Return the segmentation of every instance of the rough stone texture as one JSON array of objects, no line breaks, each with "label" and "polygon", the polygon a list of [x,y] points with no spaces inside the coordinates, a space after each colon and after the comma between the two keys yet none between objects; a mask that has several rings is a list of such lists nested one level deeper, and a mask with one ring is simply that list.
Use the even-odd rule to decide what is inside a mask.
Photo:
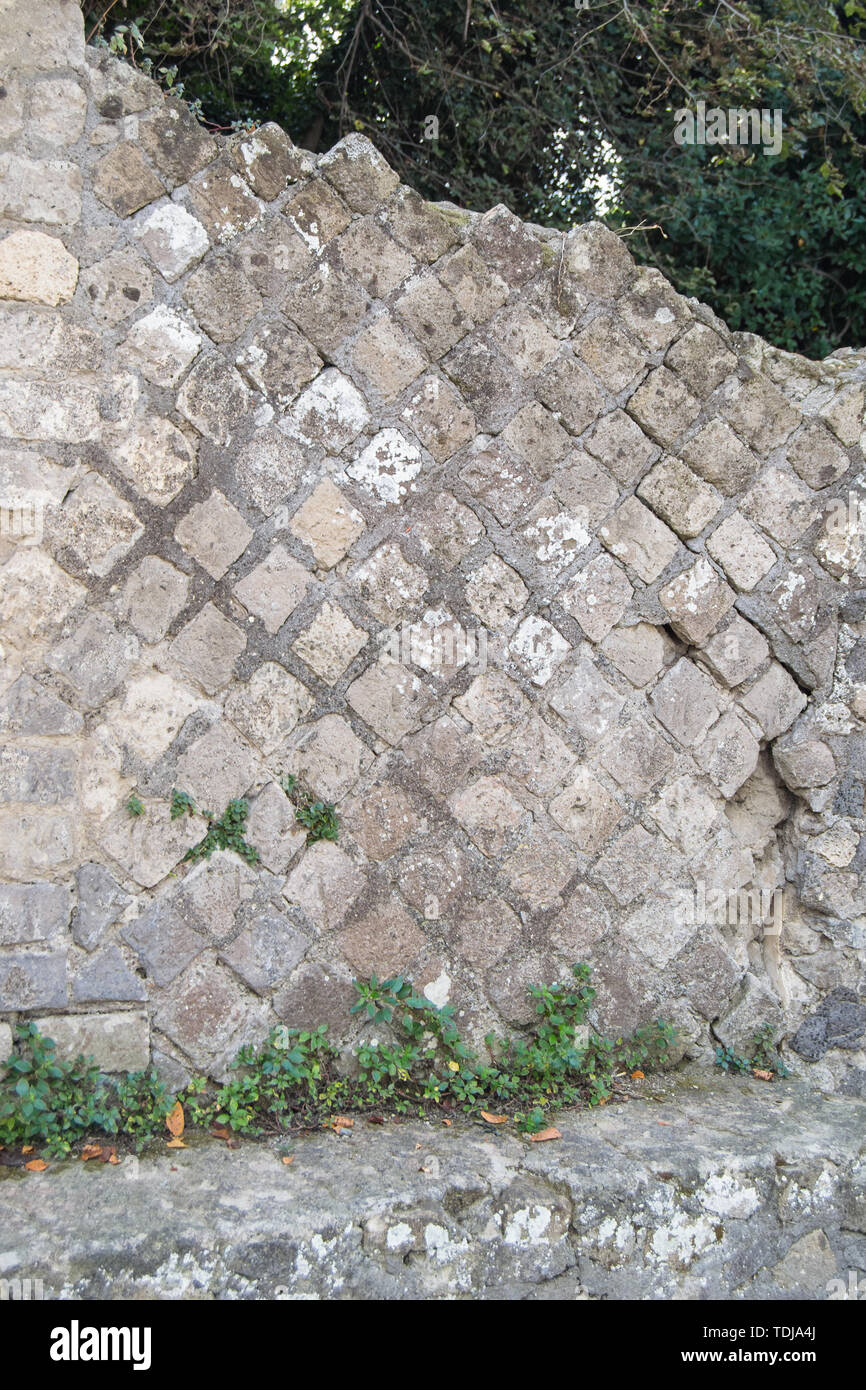
[{"label": "rough stone texture", "polygon": [[[498,1027],[525,1015],[524,984],[586,958],[599,984],[592,1024],[618,1031],[662,1015],[678,1023],[688,1055],[711,1060],[713,1043],[771,1022],[783,1040],[822,1026],[824,1000],[863,992],[866,738],[866,564],[850,488],[862,467],[866,366],[862,352],[809,363],[728,328],[630,257],[626,244],[598,222],[561,234],[524,225],[503,207],[479,214],[423,202],[358,133],[321,158],[295,148],[278,128],[214,137],[139,72],[85,46],[77,7],[50,0],[52,44],[21,25],[10,41],[0,165],[5,197],[0,238],[0,643],[0,901],[0,1028],[17,1016],[126,1018],[142,1051],[153,1028],[156,1058],[222,1071],[239,1040],[320,1012],[339,1033],[355,970],[415,970],[446,1000]],[[175,785],[223,806],[246,794],[261,865],[241,875],[216,859],[192,868],[182,860],[204,826],[167,814]],[[862,1038],[833,1024],[826,1047],[786,1054],[823,1087],[856,1090],[866,1066]],[[787,909],[779,931],[747,913],[725,923],[688,919],[681,895],[784,889]],[[279,781],[291,773],[337,807],[340,844],[308,847]],[[135,821],[124,808],[134,793],[145,809]]]},{"label": "rough stone texture", "polygon": [[557,1116],[562,1141],[537,1146],[518,1139],[509,1125],[487,1133],[458,1119],[450,1129],[416,1122],[370,1126],[361,1122],[343,1139],[322,1133],[295,1139],[291,1166],[280,1163],[285,1142],[246,1143],[239,1152],[204,1139],[166,1156],[124,1159],[117,1165],[57,1164],[38,1180],[12,1169],[0,1169],[0,1202],[7,1249],[4,1278],[41,1278],[46,1299],[430,1300],[807,1300],[849,1298],[866,1271],[862,1161],[864,1101],[822,1098],[793,1083],[771,1087],[751,1080],[717,1079],[710,1089],[701,1075],[689,1071],[666,1082],[650,1081],[629,1104]]}]

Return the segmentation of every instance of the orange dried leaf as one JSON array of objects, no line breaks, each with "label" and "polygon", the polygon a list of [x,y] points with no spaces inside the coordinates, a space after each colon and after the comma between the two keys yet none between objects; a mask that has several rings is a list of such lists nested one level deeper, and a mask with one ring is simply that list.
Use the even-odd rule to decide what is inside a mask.
[{"label": "orange dried leaf", "polygon": [[507,1115],[498,1115],[482,1110],[480,1113],[482,1118],[489,1124],[496,1125],[507,1123],[508,1117]]},{"label": "orange dried leaf", "polygon": [[773,1081],[773,1073],[767,1070],[755,1068],[752,1074],[757,1078],[766,1081]]},{"label": "orange dried leaf", "polygon": [[[28,1162],[24,1165],[27,1170],[37,1172],[44,1171],[49,1166],[46,1162],[40,1159],[36,1159]],[[32,1146],[30,1146],[30,1151],[32,1151]]]},{"label": "orange dried leaf", "polygon": [[185,1119],[182,1104],[178,1100],[166,1118],[166,1126],[173,1138],[177,1139],[184,1132]]},{"label": "orange dried leaf", "polygon": [[662,1120],[657,1120],[657,1124],[663,1126],[670,1127],[673,1123],[668,1121]]},{"label": "orange dried leaf", "polygon": [[226,1140],[231,1137],[231,1131],[225,1127],[221,1126],[213,1126],[209,1132],[212,1137],[223,1140]]},{"label": "orange dried leaf", "polygon": [[167,1142],[167,1147],[172,1148],[186,1148],[185,1144],[179,1136],[176,1136]]},{"label": "orange dried leaf", "polygon": [[442,1122],[444,1126],[448,1127],[452,1127],[453,1122],[450,1118],[442,1117]]},{"label": "orange dried leaf", "polygon": [[287,1166],[292,1164],[294,1161],[294,1155],[284,1155],[281,1159],[282,1164]]},{"label": "orange dried leaf", "polygon": [[21,1150],[22,1154],[25,1154],[33,1152],[35,1146],[31,1145],[24,1145]]},{"label": "orange dried leaf", "polygon": [[631,1075],[632,1079],[639,1080],[645,1079],[645,1074],[642,1070],[638,1069],[633,1071]]},{"label": "orange dried leaf", "polygon": [[80,1155],[81,1160],[86,1162],[92,1159],[102,1157],[102,1149],[101,1145],[91,1144],[84,1147]]},{"label": "orange dried leaf", "polygon": [[544,1142],[561,1138],[561,1132],[552,1125],[543,1130],[528,1136],[532,1142]]}]

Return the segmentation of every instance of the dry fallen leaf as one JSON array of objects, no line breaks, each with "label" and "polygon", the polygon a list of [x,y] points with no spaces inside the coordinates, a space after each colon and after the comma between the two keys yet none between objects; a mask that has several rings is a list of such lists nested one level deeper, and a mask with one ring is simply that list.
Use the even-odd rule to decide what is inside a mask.
[{"label": "dry fallen leaf", "polygon": [[529,1135],[529,1139],[533,1142],[544,1142],[562,1138],[560,1131],[554,1127],[550,1126],[543,1130]]},{"label": "dry fallen leaf", "polygon": [[168,1141],[166,1146],[170,1148],[185,1148],[186,1146],[180,1137],[175,1137]]},{"label": "dry fallen leaf", "polygon": [[25,1154],[33,1152],[35,1146],[31,1145],[24,1145],[21,1150],[22,1154]]},{"label": "dry fallen leaf", "polygon": [[447,1127],[452,1127],[453,1122],[450,1118],[442,1117],[442,1123]]},{"label": "dry fallen leaf", "polygon": [[480,1113],[482,1118],[488,1123],[492,1125],[497,1125],[507,1123],[508,1117],[507,1115],[498,1115],[482,1110]]},{"label": "dry fallen leaf", "polygon": [[668,1121],[662,1120],[657,1120],[657,1124],[663,1126],[670,1127],[673,1123]]},{"label": "dry fallen leaf", "polygon": [[294,1155],[284,1155],[281,1159],[282,1164],[287,1165],[285,1166],[291,1165],[294,1161]]},{"label": "dry fallen leaf", "polygon": [[633,1071],[631,1075],[632,1079],[639,1080],[645,1079],[645,1074],[642,1070],[638,1069]]},{"label": "dry fallen leaf", "polygon": [[219,1126],[213,1126],[209,1132],[212,1137],[223,1140],[226,1140],[231,1137],[231,1131],[225,1127]]},{"label": "dry fallen leaf", "polygon": [[[49,1166],[46,1162],[40,1159],[36,1159],[28,1162],[24,1165],[27,1170],[37,1172],[44,1171]],[[32,1146],[30,1146],[30,1150],[32,1151]]]},{"label": "dry fallen leaf", "polygon": [[89,1144],[84,1147],[80,1155],[81,1161],[86,1162],[93,1158],[102,1158],[102,1146],[94,1144]]},{"label": "dry fallen leaf", "polygon": [[773,1074],[769,1070],[754,1068],[752,1074],[757,1078],[766,1081],[773,1081]]},{"label": "dry fallen leaf", "polygon": [[183,1108],[181,1102],[177,1101],[172,1109],[166,1117],[166,1126],[174,1139],[178,1139],[184,1130],[185,1120]]}]

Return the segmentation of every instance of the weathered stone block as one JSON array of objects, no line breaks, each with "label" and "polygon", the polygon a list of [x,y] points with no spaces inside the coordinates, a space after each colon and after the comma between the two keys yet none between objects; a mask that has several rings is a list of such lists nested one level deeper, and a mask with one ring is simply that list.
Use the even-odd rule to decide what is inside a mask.
[{"label": "weathered stone block", "polygon": [[216,158],[217,148],[215,140],[192,115],[184,102],[169,98],[159,109],[139,122],[138,139],[157,170],[165,177],[172,188],[187,182]]},{"label": "weathered stone block", "polygon": [[157,556],[146,556],[127,581],[119,605],[121,616],[133,626],[146,642],[154,643],[162,640],[174,620],[188,602],[189,582],[187,576]]},{"label": "weathered stone block", "polygon": [[625,698],[603,677],[595,664],[586,658],[581,658],[568,678],[551,696],[551,705],[562,717],[568,727],[590,743],[599,740],[616,721],[625,703]]},{"label": "weathered stone block", "polygon": [[787,458],[799,476],[810,488],[821,489],[839,480],[849,470],[850,462],[847,454],[824,426],[816,421],[809,421],[787,447]]},{"label": "weathered stone block", "polygon": [[318,160],[318,168],[354,211],[369,214],[398,187],[399,178],[375,147],[366,137],[353,131],[341,140]]},{"label": "weathered stone block", "polygon": [[759,744],[735,710],[729,710],[715,724],[696,753],[696,759],[725,797],[731,798],[754,772],[758,760]]},{"label": "weathered stone block", "polygon": [[678,741],[686,746],[692,746],[701,741],[719,715],[721,707],[718,691],[711,681],[707,679],[691,661],[682,657],[655,687],[650,697],[650,702],[658,719]]},{"label": "weathered stone block", "polygon": [[54,951],[48,955],[31,952],[3,953],[0,957],[0,1008],[4,1011],[30,1011],[34,1009],[66,1006],[66,951]]},{"label": "weathered stone block", "polygon": [[417,605],[429,586],[429,577],[422,568],[406,560],[398,545],[388,543],[379,547],[354,573],[353,579],[357,594],[383,624],[392,625]]},{"label": "weathered stone block", "polygon": [[237,659],[246,648],[246,637],[240,630],[209,602],[178,634],[169,647],[169,661],[198,682],[208,694],[214,694],[231,679]]},{"label": "weathered stone block", "polygon": [[322,680],[331,685],[337,681],[368,641],[368,631],[356,626],[338,606],[328,603],[324,603],[310,626],[304,630],[292,645],[293,649]]},{"label": "weathered stone block", "polygon": [[183,293],[198,322],[213,341],[218,343],[232,341],[240,335],[262,307],[262,298],[237,265],[228,260],[214,260],[210,258],[187,279]]},{"label": "weathered stone block", "polygon": [[74,293],[78,277],[78,262],[66,249],[59,239],[38,231],[21,229],[8,234],[0,244],[0,298],[55,306],[69,301]]},{"label": "weathered stone block", "polygon": [[673,447],[676,441],[696,420],[700,411],[700,403],[688,390],[681,380],[663,366],[653,370],[629,400],[626,408],[646,432],[665,447]]},{"label": "weathered stone block", "polygon": [[286,771],[297,776],[322,799],[338,802],[353,788],[362,772],[372,762],[372,755],[366,744],[357,737],[347,722],[337,715],[325,715],[314,723],[298,729],[285,751],[284,758]]},{"label": "weathered stone block", "polygon": [[312,708],[313,700],[305,686],[276,662],[267,662],[260,665],[247,682],[238,684],[228,696],[225,707],[226,714],[253,745],[268,757],[283,747],[288,736]]},{"label": "weathered stone block", "polygon": [[775,738],[789,728],[798,714],[805,708],[808,700],[785,669],[779,663],[774,662],[741,699],[742,707],[756,718],[768,740]]},{"label": "weathered stone block", "polygon": [[546,620],[536,615],[531,615],[523,621],[509,644],[509,649],[535,686],[543,686],[548,682],[571,649],[569,643],[558,630]]},{"label": "weathered stone block", "polygon": [[648,584],[656,579],[673,559],[679,548],[679,541],[672,531],[635,497],[628,497],[613,516],[599,528],[599,535],[608,550],[632,569]]},{"label": "weathered stone block", "polygon": [[776,554],[758,532],[740,513],[735,511],[728,516],[707,539],[707,551],[724,570],[729,580],[741,591],[751,591],[776,563]]},{"label": "weathered stone block", "polygon": [[688,643],[700,644],[713,632],[735,601],[735,594],[706,560],[701,556],[694,565],[684,571],[660,590],[659,599],[670,616],[671,623],[677,633]]},{"label": "weathered stone block", "polygon": [[631,601],[633,589],[622,567],[610,555],[600,555],[579,572],[558,597],[563,608],[575,619],[592,642],[600,642],[620,619]]},{"label": "weathered stone block", "polygon": [[508,625],[525,607],[529,592],[519,575],[498,556],[492,553],[480,567],[466,577],[466,598],[472,610],[487,627],[495,629]]},{"label": "weathered stone block", "polygon": [[665,357],[665,363],[681,376],[691,391],[699,398],[707,397],[736,369],[737,361],[735,354],[729,351],[720,337],[711,328],[697,322],[671,346]]},{"label": "weathered stone block", "polygon": [[353,346],[352,357],[355,367],[366,379],[372,388],[386,401],[392,401],[424,371],[427,364],[426,358],[414,343],[388,314],[384,314],[368,327],[362,329]]},{"label": "weathered stone block", "polygon": [[398,746],[404,737],[418,728],[435,703],[434,692],[407,669],[387,658],[372,665],[349,687],[346,697],[352,707],[380,738],[393,746]]},{"label": "weathered stone block", "polygon": [[0,884],[0,945],[8,946],[49,940],[63,931],[69,922],[72,909],[72,895],[68,886],[44,882],[28,884]]},{"label": "weathered stone block", "polygon": [[47,664],[61,675],[76,694],[78,702],[87,709],[96,709],[115,691],[124,679],[130,663],[136,655],[136,643],[121,633],[109,617],[97,611],[89,614],[71,636],[54,648],[46,658]]},{"label": "weathered stone block", "polygon": [[240,176],[226,164],[216,162],[189,184],[188,195],[196,214],[214,242],[228,242],[251,228],[263,215],[263,206]]},{"label": "weathered stone block", "polygon": [[619,626],[610,631],[601,643],[601,648],[608,660],[634,685],[640,688],[650,683],[673,657],[673,644],[667,634],[660,628],[644,622],[635,624]]},{"label": "weathered stone block", "polygon": [[136,431],[118,441],[113,450],[114,459],[120,472],[135,488],[139,495],[158,506],[166,506],[197,473],[196,451],[188,438],[169,421],[159,417],[153,417],[139,422]]},{"label": "weathered stone block", "polygon": [[786,786],[794,790],[826,786],[836,776],[836,766],[831,749],[822,740],[806,739],[786,747],[776,744],[772,752],[776,767]]},{"label": "weathered stone block", "polygon": [[166,188],[148,164],[137,145],[128,140],[116,146],[97,163],[93,171],[92,186],[97,197],[120,218],[126,218],[163,195]]},{"label": "weathered stone block", "polygon": [[201,223],[178,203],[165,203],[142,216],[133,226],[133,234],[143,247],[164,279],[170,283],[176,281],[194,264],[202,258],[209,246],[207,233]]},{"label": "weathered stone block", "polygon": [[617,327],[613,318],[603,316],[596,319],[574,339],[574,348],[576,353],[595,375],[612,393],[617,394],[633,384],[646,370],[646,362],[643,354],[628,336]]},{"label": "weathered stone block", "polygon": [[604,416],[594,428],[586,446],[590,453],[600,459],[619,482],[626,486],[647,469],[649,463],[658,453],[657,447],[650,441],[631,417],[621,410],[616,410]]},{"label": "weathered stone block", "polygon": [[261,620],[267,632],[275,634],[302,600],[313,576],[279,544],[241,580],[233,586],[233,592],[248,611]]},{"label": "weathered stone block", "polygon": [[88,951],[94,950],[102,941],[109,928],[117,919],[130,900],[129,895],[121,889],[114,877],[100,864],[91,862],[81,866],[76,873],[78,900],[72,919],[71,929],[74,942]]},{"label": "weathered stone block", "polygon": [[168,388],[175,386],[197,355],[201,346],[201,338],[176,312],[164,305],[159,305],[143,318],[136,321],[127,335],[123,346],[126,359],[156,385]]},{"label": "weathered stone block", "polygon": [[[71,989],[72,1001],[77,1004],[86,1004],[116,1002],[142,1002],[147,996],[145,987],[141,979],[130,970],[117,946],[110,947],[85,961],[73,979]],[[118,1063],[113,1061],[113,1069],[120,1070]]]},{"label": "weathered stone block", "polygon": [[308,848],[301,859],[289,875],[282,891],[289,903],[299,907],[314,926],[323,931],[331,931],[342,923],[353,904],[363,891],[366,883],[365,874],[340,847],[330,841],[319,841]]},{"label": "weathered stone block", "polygon": [[682,537],[692,538],[700,534],[717,513],[723,501],[715,489],[702,482],[686,465],[676,458],[664,457],[642,480],[637,490],[638,496],[645,502]]},{"label": "weathered stone block", "polygon": [[459,448],[473,438],[476,432],[475,416],[449,382],[436,376],[427,376],[402,411],[402,417],[437,461],[441,462],[453,455]]},{"label": "weathered stone block", "polygon": [[57,1054],[66,1059],[72,1059],[80,1055],[91,1058],[102,1071],[113,1072],[142,1071],[150,1064],[150,1031],[146,1014],[134,1012],[117,1012],[103,1014],[42,1016],[35,1020],[37,1026],[44,1035],[53,1038],[57,1046]]},{"label": "weathered stone block", "polygon": [[232,433],[249,406],[249,394],[239,374],[215,353],[199,361],[185,380],[177,398],[177,409],[197,430],[215,443],[225,445],[229,443]]},{"label": "weathered stone block", "polygon": [[732,612],[729,617],[701,647],[701,656],[714,674],[718,676],[729,686],[736,686],[755,673],[769,655],[769,647],[763,635],[736,612]]}]

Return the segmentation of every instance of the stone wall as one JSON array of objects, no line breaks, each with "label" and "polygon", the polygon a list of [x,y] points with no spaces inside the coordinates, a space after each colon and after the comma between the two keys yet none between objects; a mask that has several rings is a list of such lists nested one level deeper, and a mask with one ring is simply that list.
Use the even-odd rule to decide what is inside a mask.
[{"label": "stone wall", "polygon": [[[157,1061],[172,1082],[197,1069],[219,1076],[239,1045],[279,1021],[344,1028],[356,973],[406,971],[474,1037],[528,1020],[525,987],[588,960],[598,992],[595,1023],[618,1032],[661,1014],[678,1024],[687,1054],[710,1059],[716,1039],[742,1049],[763,1022],[791,1040],[790,1059],[823,1085],[863,1090],[864,776],[866,772],[866,609],[859,522],[866,359],[853,353],[812,364],[731,332],[702,305],[682,298],[599,223],[561,233],[522,224],[501,206],[482,215],[421,201],[357,134],[319,158],[296,148],[277,127],[216,139],[141,74],[86,46],[73,0],[45,0],[28,32],[20,6],[0,0],[2,222],[0,249],[0,613],[3,661],[0,702],[0,1046],[20,1016],[116,1069]],[[226,851],[190,867],[182,857],[202,837],[202,822],[168,816],[175,786],[216,812],[246,796],[257,867]],[[292,773],[339,808],[340,841],[307,845],[279,780]],[[785,886],[785,915],[760,905]]]}]

